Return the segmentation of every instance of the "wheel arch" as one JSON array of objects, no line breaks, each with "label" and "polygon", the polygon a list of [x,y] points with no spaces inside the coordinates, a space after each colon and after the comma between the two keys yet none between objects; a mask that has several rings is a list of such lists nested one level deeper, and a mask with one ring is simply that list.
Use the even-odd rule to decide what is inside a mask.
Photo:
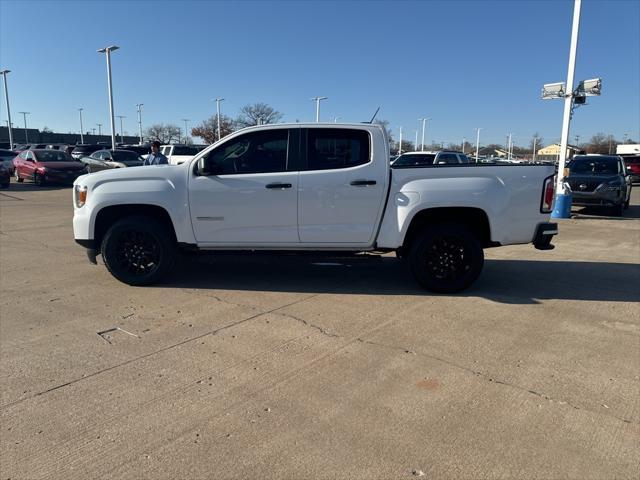
[{"label": "wheel arch", "polygon": [[121,204],[105,207],[100,209],[96,216],[94,227],[94,243],[98,249],[101,244],[104,236],[111,226],[121,219],[130,216],[145,216],[153,218],[163,224],[171,234],[174,242],[176,241],[176,233],[174,225],[170,216],[167,210],[161,206],[148,204]]}]

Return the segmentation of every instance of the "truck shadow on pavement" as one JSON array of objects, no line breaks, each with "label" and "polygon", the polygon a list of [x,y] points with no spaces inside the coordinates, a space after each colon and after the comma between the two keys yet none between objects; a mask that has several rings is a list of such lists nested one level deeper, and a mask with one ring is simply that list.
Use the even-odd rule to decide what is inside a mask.
[{"label": "truck shadow on pavement", "polygon": [[610,216],[606,210],[595,207],[587,207],[579,208],[579,207],[572,211],[572,218],[577,219],[591,219],[599,220],[597,219],[608,220],[627,220],[640,219],[640,205],[630,205],[628,209],[625,210],[622,217],[618,217]]},{"label": "truck shadow on pavement", "polygon": [[[160,286],[166,288],[212,289],[244,291],[295,292],[355,295],[386,295],[441,296],[421,289],[413,279],[404,263],[394,258],[371,255],[351,257],[317,257],[259,254],[243,256],[224,254],[220,255],[194,255],[182,262],[170,281]],[[483,272],[475,284],[467,290],[451,296],[462,297],[479,297],[505,304],[537,304],[550,299],[627,302],[640,301],[640,265],[616,263],[529,260],[486,260]]]}]

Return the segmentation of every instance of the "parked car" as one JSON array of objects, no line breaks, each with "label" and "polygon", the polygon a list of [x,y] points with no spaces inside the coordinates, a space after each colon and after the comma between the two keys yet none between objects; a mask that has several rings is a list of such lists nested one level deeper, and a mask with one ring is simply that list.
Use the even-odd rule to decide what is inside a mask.
[{"label": "parked car", "polygon": [[627,172],[629,173],[630,177],[632,183],[640,182],[640,155],[623,155],[622,157],[625,164],[627,168]]},{"label": "parked car", "polygon": [[10,175],[13,175],[14,168],[13,163],[14,158],[17,156],[18,152],[12,150],[8,150],[2,149],[0,152],[0,163],[9,171]]},{"label": "parked car", "polygon": [[5,163],[0,163],[0,188],[8,188],[10,184],[10,182],[11,174],[9,170],[4,164]]},{"label": "parked car", "polygon": [[50,144],[45,147],[48,149],[52,149],[66,152],[67,153],[71,154],[75,147],[75,145],[63,144]]},{"label": "parked car", "polygon": [[143,159],[135,152],[128,150],[100,150],[93,153],[88,157],[81,158],[80,161],[87,165],[87,173],[92,173],[103,170],[115,168],[119,168],[141,166],[143,165]]},{"label": "parked car", "polygon": [[460,152],[452,151],[444,151],[430,152],[417,151],[413,152],[407,152],[397,157],[393,163],[394,166],[416,166],[439,165],[468,164],[469,160],[466,155]]},{"label": "parked car", "polygon": [[39,149],[45,149],[47,148],[47,144],[30,144],[28,147],[28,149],[32,150]]},{"label": "parked car", "polygon": [[614,155],[576,155],[568,164],[569,171],[568,182],[572,192],[572,204],[576,206],[594,206],[607,207],[613,215],[619,216],[623,215],[623,210],[629,206],[631,190],[631,178],[621,157]]},{"label": "parked car", "polygon": [[158,282],[171,271],[179,248],[194,250],[272,250],[354,252],[371,251],[394,252],[405,259],[419,285],[436,292],[455,292],[465,289],[477,279],[483,267],[483,249],[503,245],[532,243],[538,249],[549,250],[558,225],[549,222],[553,198],[554,167],[530,165],[478,166],[474,168],[389,166],[389,140],[383,127],[375,124],[345,124],[333,127],[315,123],[254,126],[231,134],[180,166],[115,169],[98,174],[79,177],[74,184],[74,238],[85,248],[92,263],[100,251],[110,273],[121,281],[135,286]]},{"label": "parked car", "polygon": [[79,144],[81,145],[76,145],[71,153],[71,155],[74,159],[79,160],[84,157],[89,156],[93,153],[99,150],[103,150],[105,146],[94,144]]},{"label": "parked car", "polygon": [[41,149],[37,150],[25,150],[15,157],[14,162],[14,177],[17,182],[21,182],[25,179],[33,180],[36,185],[42,186],[48,183],[52,183],[71,184],[79,176],[87,173],[86,168],[84,164],[75,160],[68,154],[64,152],[48,149]]},{"label": "parked car", "polygon": [[179,165],[193,158],[201,149],[195,146],[176,144],[171,145],[162,145],[160,148],[160,152],[167,157],[169,164],[175,165]]},{"label": "parked car", "polygon": [[123,145],[121,148],[125,150],[133,151],[143,158],[147,158],[145,157],[151,152],[151,148],[150,145]]}]

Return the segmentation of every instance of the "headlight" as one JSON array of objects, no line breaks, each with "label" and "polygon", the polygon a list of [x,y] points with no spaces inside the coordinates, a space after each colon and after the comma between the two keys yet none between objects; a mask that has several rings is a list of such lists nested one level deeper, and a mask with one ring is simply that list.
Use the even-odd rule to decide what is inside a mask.
[{"label": "headlight", "polygon": [[75,185],[74,190],[74,196],[75,204],[77,208],[81,208],[86,203],[87,197],[87,187],[85,186]]},{"label": "headlight", "polygon": [[603,184],[598,187],[598,190],[602,192],[618,192],[621,190],[622,186],[621,184],[612,184],[606,183],[608,184]]}]

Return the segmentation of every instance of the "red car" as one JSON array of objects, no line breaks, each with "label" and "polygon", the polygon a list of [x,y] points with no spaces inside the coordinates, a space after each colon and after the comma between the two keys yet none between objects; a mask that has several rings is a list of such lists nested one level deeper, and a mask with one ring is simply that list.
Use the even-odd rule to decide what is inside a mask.
[{"label": "red car", "polygon": [[17,182],[21,182],[25,179],[33,180],[36,185],[42,186],[48,183],[54,183],[71,184],[79,176],[87,173],[85,165],[81,162],[75,160],[67,153],[63,151],[47,149],[24,150],[13,160],[14,168],[14,177]]},{"label": "red car", "polygon": [[631,176],[631,180],[633,183],[640,182],[640,155],[633,155],[625,156],[623,155],[622,157],[627,167],[627,173]]}]

